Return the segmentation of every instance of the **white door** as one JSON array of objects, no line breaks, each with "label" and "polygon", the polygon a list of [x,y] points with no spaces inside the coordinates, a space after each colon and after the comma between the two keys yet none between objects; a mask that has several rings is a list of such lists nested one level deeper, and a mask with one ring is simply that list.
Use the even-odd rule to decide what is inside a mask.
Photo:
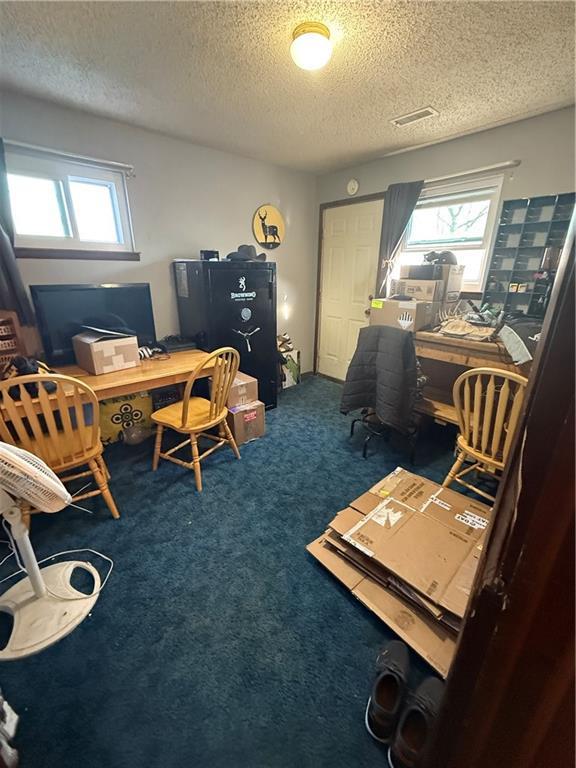
[{"label": "white door", "polygon": [[370,305],[369,295],[374,294],[377,274],[383,207],[383,200],[325,209],[323,217],[319,313],[318,372],[337,379],[344,380],[352,356],[355,351],[359,330],[369,322],[366,312]]}]

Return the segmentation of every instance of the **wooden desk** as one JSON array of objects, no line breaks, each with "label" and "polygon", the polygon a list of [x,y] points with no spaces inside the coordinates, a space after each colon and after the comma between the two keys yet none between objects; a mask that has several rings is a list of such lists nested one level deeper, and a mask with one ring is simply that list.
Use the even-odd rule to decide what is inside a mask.
[{"label": "wooden desk", "polygon": [[[136,367],[99,375],[90,374],[76,365],[59,368],[58,373],[73,377],[81,380],[92,388],[100,400],[136,393],[160,387],[168,386],[185,382],[193,370],[207,358],[209,353],[199,350],[186,350],[172,353],[169,359],[144,360]],[[207,370],[204,375],[209,375],[211,371]]]},{"label": "wooden desk", "polygon": [[430,416],[441,422],[458,424],[452,397],[452,387],[456,378],[467,369],[481,367],[498,368],[529,376],[530,363],[517,367],[512,361],[503,345],[499,342],[483,342],[445,336],[429,331],[420,331],[415,333],[414,338],[416,353],[420,361],[423,373],[428,376],[428,381],[424,389],[424,399],[417,403],[416,410]]},{"label": "wooden desk", "polygon": [[484,367],[493,367],[521,373],[520,368],[513,363],[504,346],[499,342],[488,342],[468,340],[464,338],[449,337],[429,331],[420,331],[415,333],[414,339],[417,357],[425,358],[462,366],[467,368]]},{"label": "wooden desk", "polygon": [[[63,374],[83,381],[90,386],[95,393],[99,401],[124,395],[137,393],[157,388],[186,382],[193,370],[207,358],[209,353],[199,350],[187,350],[173,353],[169,359],[145,360],[137,367],[121,370],[106,374],[94,375],[75,365],[56,369],[57,373]],[[38,400],[33,400],[35,412],[40,413],[41,409]],[[15,407],[24,415],[22,403],[18,402]],[[203,373],[203,377],[207,377],[212,373],[209,367]],[[53,402],[57,411],[57,402],[54,396],[49,397]],[[3,413],[3,417],[8,421],[7,415]]]}]

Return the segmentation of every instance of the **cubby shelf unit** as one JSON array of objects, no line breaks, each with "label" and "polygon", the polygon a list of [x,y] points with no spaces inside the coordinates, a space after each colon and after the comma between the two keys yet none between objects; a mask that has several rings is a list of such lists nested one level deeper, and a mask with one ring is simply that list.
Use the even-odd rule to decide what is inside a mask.
[{"label": "cubby shelf unit", "polygon": [[[519,311],[530,317],[544,317],[555,274],[555,266],[543,270],[546,248],[563,248],[575,201],[575,193],[560,194],[504,201],[482,300],[496,310]],[[546,271],[547,277],[536,277]]]}]

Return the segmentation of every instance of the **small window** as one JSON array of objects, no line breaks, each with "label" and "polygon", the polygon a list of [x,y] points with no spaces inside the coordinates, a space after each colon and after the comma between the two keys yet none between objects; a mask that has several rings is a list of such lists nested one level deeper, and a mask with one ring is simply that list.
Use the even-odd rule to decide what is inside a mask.
[{"label": "small window", "polygon": [[105,167],[97,163],[65,156],[52,152],[9,146],[7,153],[8,186],[17,247],[86,250],[132,251],[134,247],[131,230],[125,175],[123,171]]},{"label": "small window", "polygon": [[123,239],[115,187],[113,184],[96,180],[70,179],[69,183],[72,203],[75,214],[80,241],[122,244]]},{"label": "small window", "polygon": [[420,264],[426,252],[448,250],[453,251],[459,263],[465,266],[464,275],[464,291],[482,291],[488,260],[488,256],[495,226],[502,184],[502,176],[457,184],[428,187],[424,189],[410,220],[396,259],[392,277],[398,277],[401,264]]},{"label": "small window", "polygon": [[20,235],[56,237],[66,237],[70,235],[63,195],[60,182],[54,180],[14,174],[7,174],[8,185],[15,231]]},{"label": "small window", "polygon": [[433,205],[419,207],[415,210],[410,223],[407,238],[408,247],[423,245],[442,245],[447,246],[458,244],[479,244],[483,242],[490,205],[490,197],[480,200],[438,203]]}]

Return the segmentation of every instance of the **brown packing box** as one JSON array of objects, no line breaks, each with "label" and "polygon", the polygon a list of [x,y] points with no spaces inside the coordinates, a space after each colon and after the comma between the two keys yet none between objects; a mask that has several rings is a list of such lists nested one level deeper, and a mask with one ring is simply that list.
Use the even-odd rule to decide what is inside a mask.
[{"label": "brown packing box", "polygon": [[441,488],[438,484],[426,478],[411,473],[399,467],[369,489],[369,493],[383,499],[393,495],[402,502],[407,504],[415,509],[423,506],[431,495]]},{"label": "brown packing box", "polygon": [[439,302],[443,301],[444,295],[444,284],[442,280],[425,280],[405,279],[395,279],[391,281],[389,294],[392,296],[397,295],[408,296],[414,299],[431,302]]},{"label": "brown packing box", "polygon": [[229,409],[227,417],[227,422],[238,445],[240,445],[265,435],[265,407],[263,402],[256,401],[247,404],[235,406]]},{"label": "brown packing box", "polygon": [[134,367],[140,365],[138,350],[138,342],[135,336],[94,328],[87,328],[86,330],[76,335],[72,339],[76,360],[79,366],[90,373],[97,375]]},{"label": "brown packing box", "polygon": [[[339,530],[344,540],[439,606],[461,618],[466,609],[476,565],[490,517],[490,507],[404,470],[398,469],[373,487],[370,492],[381,502],[354,523],[347,531]],[[364,509],[368,506],[364,498]]]},{"label": "brown packing box", "polygon": [[[330,524],[326,535],[329,542],[334,548],[339,550],[340,554],[352,562],[365,573],[395,592],[399,592],[415,606],[428,612],[436,619],[444,622],[452,629],[458,628],[460,623],[459,617],[452,615],[399,579],[393,574],[357,548],[349,544],[342,537],[352,527],[357,524],[363,519],[363,515],[353,508],[349,507],[339,513]],[[383,503],[372,494],[368,494],[378,504]]]},{"label": "brown packing box", "polygon": [[407,600],[412,606],[431,615],[436,620],[441,622],[453,631],[458,631],[460,624],[459,618],[448,613],[397,578],[390,572],[380,566],[371,559],[355,548],[348,544],[330,527],[325,534],[326,542],[344,558],[355,566],[366,575],[370,577],[391,591]]},{"label": "brown packing box", "polygon": [[459,297],[462,287],[465,265],[438,265],[427,264],[423,265],[401,265],[400,270],[400,279],[429,280],[442,280],[444,286],[442,300],[450,303],[456,301]]},{"label": "brown packing box", "polygon": [[383,621],[400,637],[427,661],[441,676],[446,677],[455,652],[456,642],[454,635],[433,618],[421,614],[410,606],[408,602],[362,572],[335,551],[326,540],[325,536],[321,536],[307,547],[308,552],[349,589],[356,598]]},{"label": "brown packing box", "polygon": [[427,301],[400,301],[389,299],[373,299],[371,303],[370,316],[370,325],[385,325],[399,328],[413,332],[427,327],[435,323],[440,304]]},{"label": "brown packing box", "polygon": [[369,578],[365,578],[352,592],[365,606],[373,612],[435,669],[446,678],[456,650],[456,640],[454,634],[433,619],[420,614],[409,606],[407,602]]},{"label": "brown packing box", "polygon": [[446,677],[455,651],[456,640],[467,605],[489,520],[490,510],[486,505],[447,489],[430,480],[397,468],[335,516],[324,535],[308,546],[308,551],[349,588],[353,595],[380,618],[442,675]]},{"label": "brown packing box", "polygon": [[258,400],[258,383],[257,379],[239,371],[236,376],[232,384],[227,402],[227,407],[231,408],[235,406],[252,403]]},{"label": "brown packing box", "polygon": [[367,491],[355,500],[351,502],[349,506],[365,515],[372,511],[382,500],[373,493]]}]

